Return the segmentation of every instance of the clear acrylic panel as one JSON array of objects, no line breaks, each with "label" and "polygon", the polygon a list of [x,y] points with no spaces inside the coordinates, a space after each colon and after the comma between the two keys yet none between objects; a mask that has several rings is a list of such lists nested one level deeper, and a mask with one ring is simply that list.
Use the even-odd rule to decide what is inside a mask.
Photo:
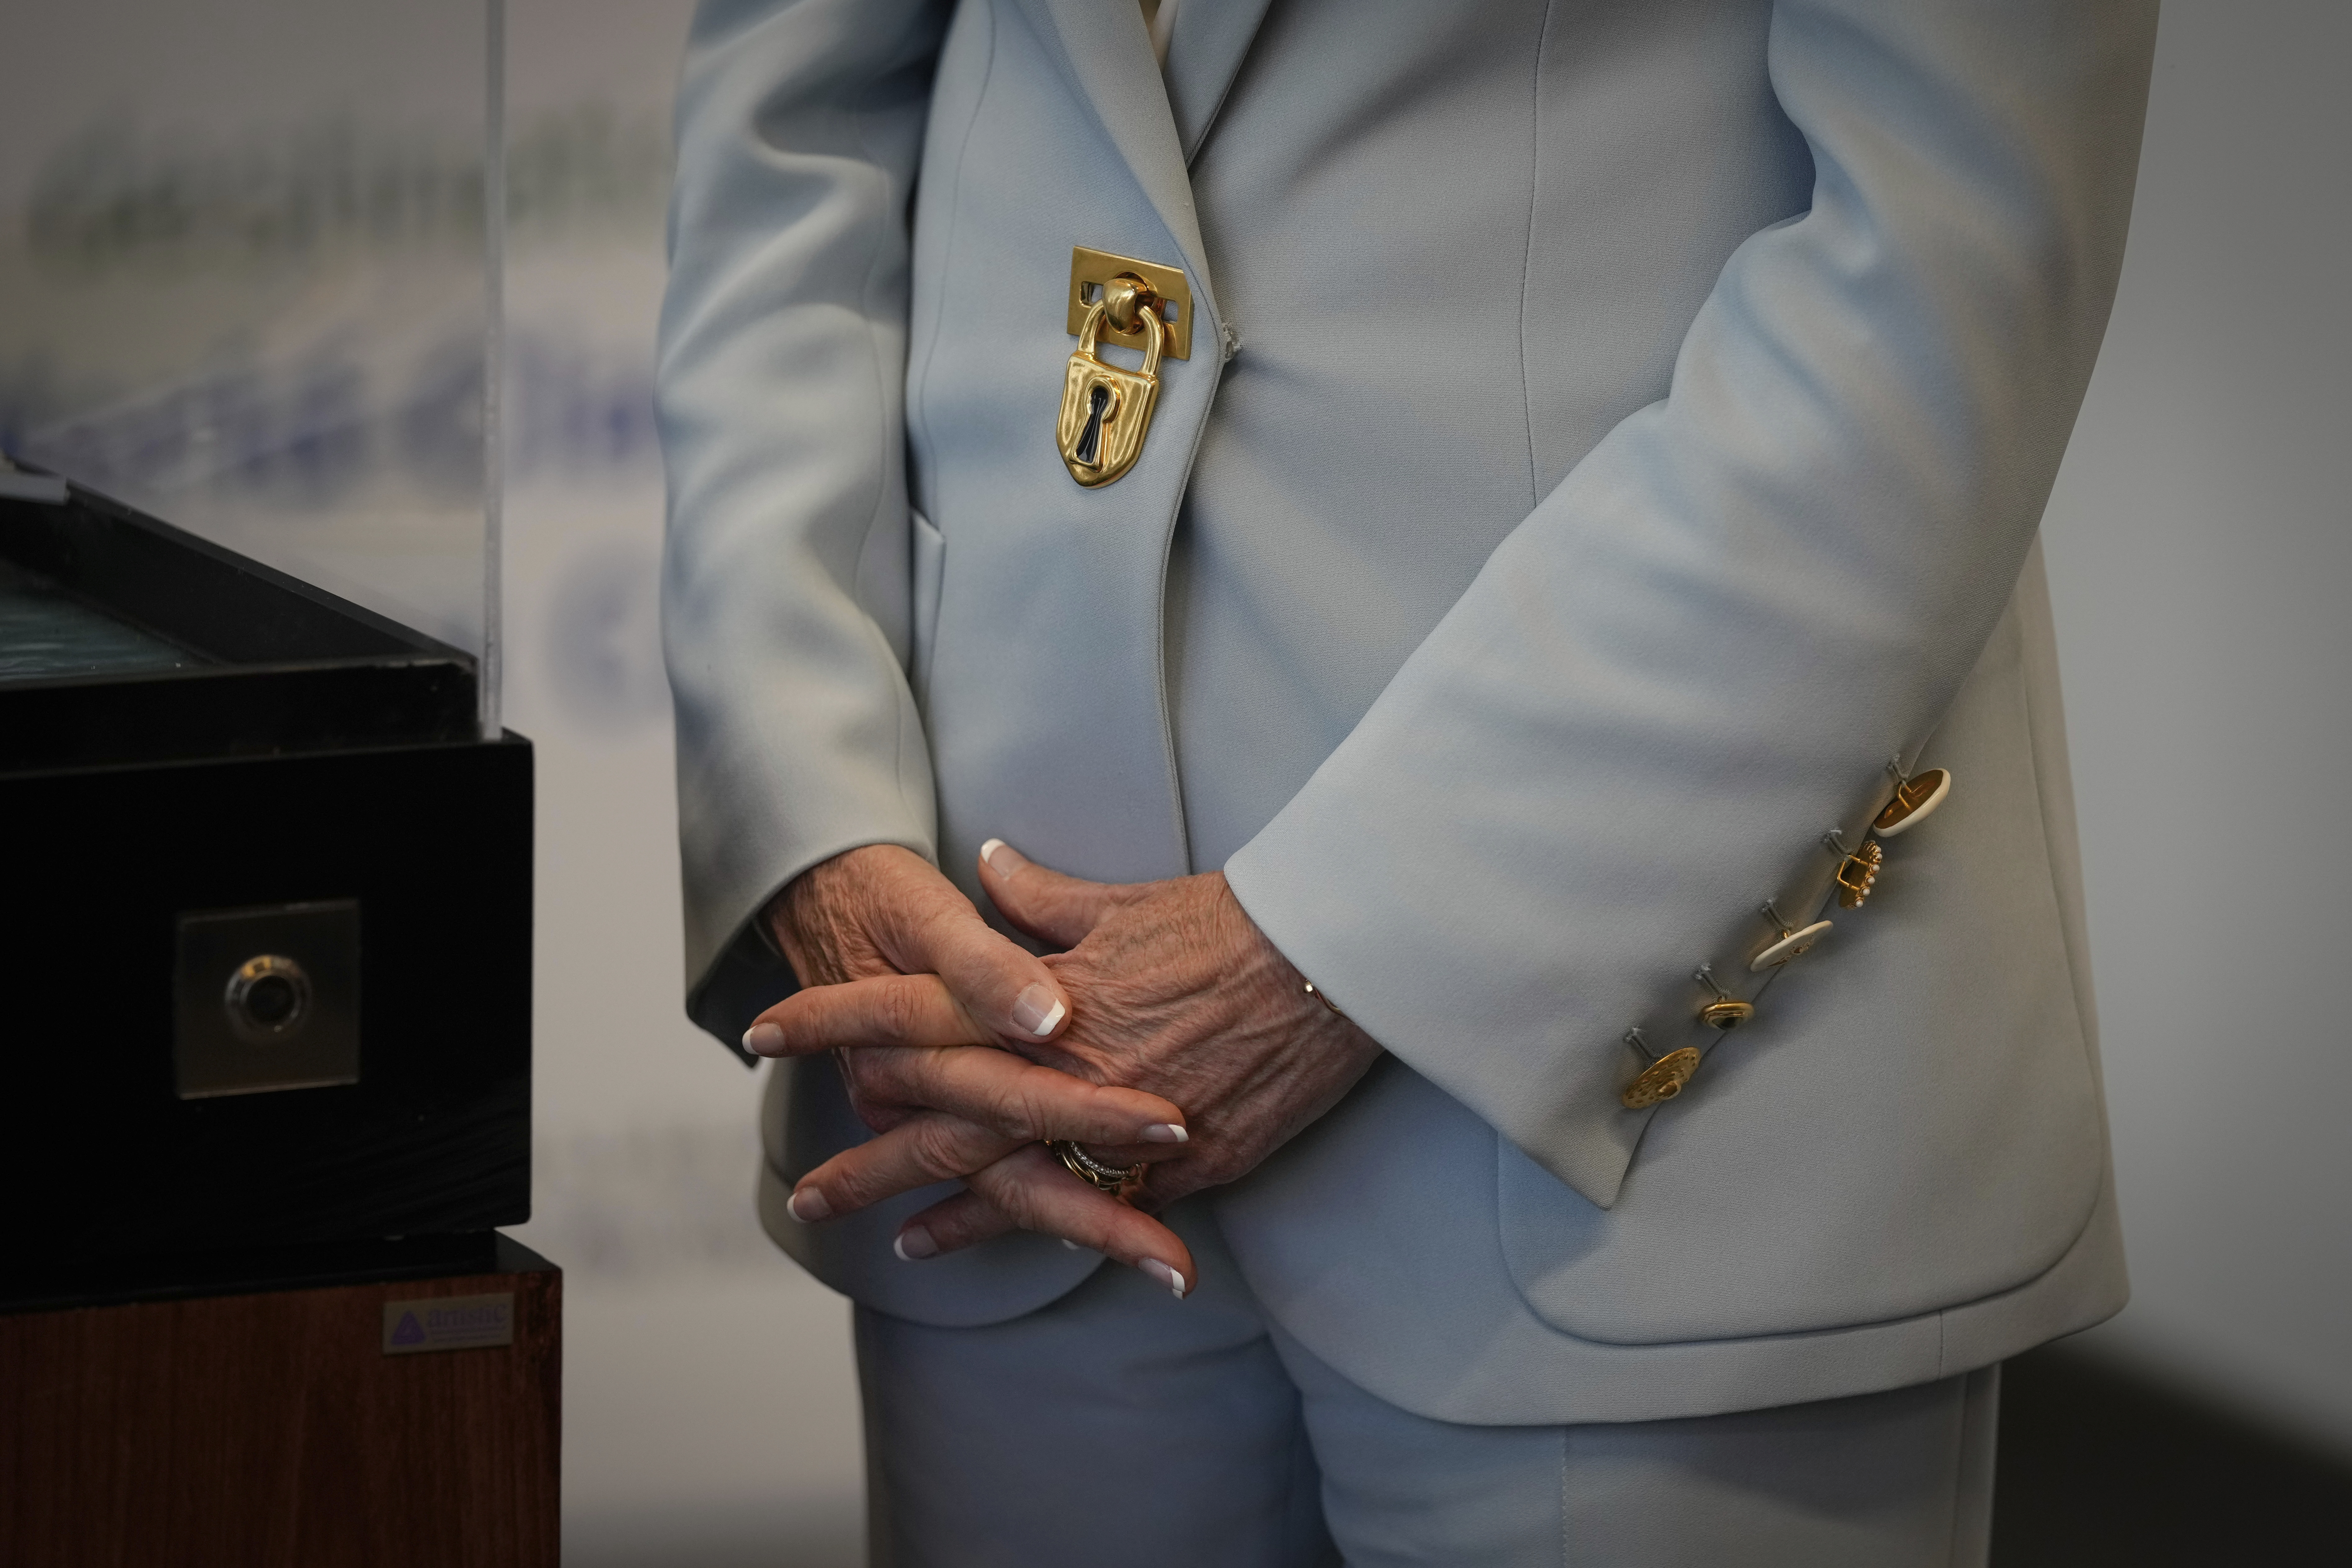
[{"label": "clear acrylic panel", "polygon": [[498,180],[499,0],[15,0],[8,7],[6,89],[0,103],[0,448],[480,657],[485,721],[495,723],[497,492],[485,427],[497,337]]}]

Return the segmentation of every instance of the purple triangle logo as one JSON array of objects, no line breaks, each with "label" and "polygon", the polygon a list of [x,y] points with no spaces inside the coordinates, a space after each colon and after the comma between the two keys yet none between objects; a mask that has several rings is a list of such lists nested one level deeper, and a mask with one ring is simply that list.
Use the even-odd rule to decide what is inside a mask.
[{"label": "purple triangle logo", "polygon": [[404,1312],[390,1338],[391,1344],[402,1346],[422,1344],[427,1336],[413,1312]]}]

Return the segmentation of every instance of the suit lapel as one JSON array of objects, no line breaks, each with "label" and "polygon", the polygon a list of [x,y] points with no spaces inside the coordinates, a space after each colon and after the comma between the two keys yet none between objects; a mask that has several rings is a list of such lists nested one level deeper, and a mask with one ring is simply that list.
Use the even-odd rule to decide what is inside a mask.
[{"label": "suit lapel", "polygon": [[[1010,0],[1087,110],[1167,234],[1191,282],[1196,315],[1192,362],[1166,367],[1152,430],[1136,470],[1109,493],[1078,490],[1040,445],[1021,472],[1045,487],[1034,504],[996,508],[986,523],[993,548],[965,553],[965,565],[943,579],[937,646],[986,647],[1010,625],[1058,624],[1066,629],[1053,642],[1020,641],[984,668],[952,659],[933,665],[928,721],[938,774],[942,865],[970,866],[986,835],[1043,847],[1055,865],[1097,879],[1144,881],[1192,870],[1166,700],[1162,645],[1165,560],[1190,467],[1222,375],[1225,333],[1213,294],[1179,124],[1135,0]],[[1195,135],[1203,133],[1249,41],[1230,28],[1205,31],[1185,59]],[[1129,188],[1117,190],[1099,208],[1118,217],[1116,248],[1162,261]],[[1255,22],[1266,0],[1188,0],[1194,5],[1240,5]],[[1037,777],[1044,747],[1055,756],[1048,784]],[[1108,160],[1086,157],[1067,165],[1098,169]],[[1105,243],[1108,234],[1069,236],[1081,243]]]},{"label": "suit lapel", "polygon": [[1181,0],[1171,37],[1165,75],[1182,154],[1187,163],[1196,157],[1263,20],[1270,0]]},{"label": "suit lapel", "polygon": [[1059,54],[1061,66],[1085,99],[1177,246],[1198,300],[1214,317],[1202,239],[1182,146],[1165,87],[1136,0],[1020,0],[1039,33]]}]

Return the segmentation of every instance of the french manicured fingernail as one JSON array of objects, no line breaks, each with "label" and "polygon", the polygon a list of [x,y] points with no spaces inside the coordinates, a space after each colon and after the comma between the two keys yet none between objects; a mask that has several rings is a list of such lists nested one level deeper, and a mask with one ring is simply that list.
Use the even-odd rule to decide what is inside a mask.
[{"label": "french manicured fingernail", "polygon": [[938,1245],[927,1229],[918,1226],[909,1226],[900,1232],[894,1240],[893,1250],[901,1260],[911,1261],[925,1259],[935,1256],[939,1250]]},{"label": "french manicured fingernail", "polygon": [[1065,1016],[1066,1007],[1050,988],[1042,983],[1032,983],[1020,993],[1012,1005],[1011,1016],[1016,1027],[1038,1039],[1045,1038]]},{"label": "french manicured fingernail", "polygon": [[1189,1142],[1189,1134],[1183,1126],[1172,1123],[1148,1124],[1139,1134],[1140,1141],[1145,1142],[1183,1144]]},{"label": "french manicured fingernail", "polygon": [[784,1044],[784,1033],[777,1024],[771,1022],[761,1022],[751,1026],[742,1037],[743,1048],[756,1055],[767,1055],[780,1053]]},{"label": "french manicured fingernail", "polygon": [[820,1191],[812,1187],[803,1187],[795,1191],[788,1200],[787,1208],[793,1218],[803,1223],[814,1223],[829,1217],[833,1212],[831,1206]]},{"label": "french manicured fingernail", "polygon": [[999,851],[1009,847],[1003,839],[992,837],[983,844],[980,852],[982,860],[1001,875],[1009,874],[1010,867],[999,867],[994,858]]},{"label": "french manicured fingernail", "polygon": [[1183,1274],[1158,1259],[1145,1258],[1138,1266],[1139,1269],[1170,1289],[1174,1297],[1181,1300],[1187,1295],[1188,1286]]}]

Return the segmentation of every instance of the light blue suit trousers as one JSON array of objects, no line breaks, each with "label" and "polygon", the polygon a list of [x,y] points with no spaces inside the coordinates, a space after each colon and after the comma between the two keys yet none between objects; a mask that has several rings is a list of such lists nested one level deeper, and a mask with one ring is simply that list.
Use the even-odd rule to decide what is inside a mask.
[{"label": "light blue suit trousers", "polygon": [[1104,1269],[1047,1308],[1000,1326],[940,1330],[860,1308],[856,1333],[865,1398],[874,1568],[1013,1568],[1111,1563],[1130,1568],[1984,1568],[1990,1525],[1999,1367],[1882,1394],[1691,1420],[1576,1426],[1478,1426],[1433,1421],[1370,1395],[1274,1324],[1243,1282],[1203,1204],[1183,1204],[1170,1216],[1205,1268],[1201,1293],[1180,1304],[1129,1270]]}]

